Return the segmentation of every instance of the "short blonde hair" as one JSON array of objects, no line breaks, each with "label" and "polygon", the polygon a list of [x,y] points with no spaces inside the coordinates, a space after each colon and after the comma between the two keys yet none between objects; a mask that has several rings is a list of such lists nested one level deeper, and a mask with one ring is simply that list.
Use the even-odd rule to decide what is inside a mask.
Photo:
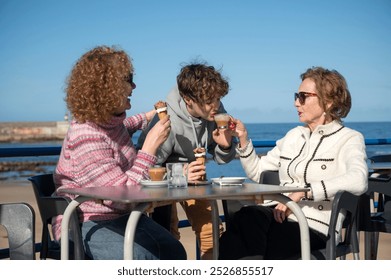
[{"label": "short blonde hair", "polygon": [[[301,79],[303,80],[308,78],[315,82],[317,92],[321,105],[327,116],[334,120],[341,122],[341,119],[346,117],[350,111],[351,107],[351,96],[345,79],[340,73],[335,70],[330,70],[320,67],[313,67],[308,69],[305,73],[301,74]],[[328,109],[327,104],[332,104]]]}]

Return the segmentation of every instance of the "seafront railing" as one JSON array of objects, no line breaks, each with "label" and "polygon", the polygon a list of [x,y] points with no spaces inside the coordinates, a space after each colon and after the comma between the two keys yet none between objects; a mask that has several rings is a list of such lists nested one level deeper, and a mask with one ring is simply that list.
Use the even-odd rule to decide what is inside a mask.
[{"label": "seafront railing", "polygon": [[[59,155],[61,151],[61,146],[45,146],[41,147],[4,147],[0,148],[0,157],[14,157],[35,156],[44,156]],[[365,139],[365,143],[367,146],[374,145],[391,145],[391,138],[368,138],[370,139]],[[276,140],[253,140],[253,144],[255,148],[265,148],[274,147],[276,144]]]}]

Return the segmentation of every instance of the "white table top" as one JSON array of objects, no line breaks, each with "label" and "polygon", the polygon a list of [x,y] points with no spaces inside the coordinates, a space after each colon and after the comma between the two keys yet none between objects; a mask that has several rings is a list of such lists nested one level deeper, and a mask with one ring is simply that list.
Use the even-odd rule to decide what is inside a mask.
[{"label": "white table top", "polygon": [[188,188],[180,189],[173,189],[166,187],[156,188],[158,187],[143,187],[139,186],[123,187],[109,187],[73,188],[59,190],[58,192],[72,194],[95,199],[108,200],[119,202],[127,203],[150,202],[175,200],[180,201],[191,199],[207,199],[211,200],[222,199],[233,199],[256,198],[260,195],[275,194],[294,192],[299,192],[308,191],[308,188],[301,188],[283,187],[276,185],[271,185],[251,183],[244,183],[241,187],[240,185],[228,186],[209,185],[201,186],[189,186]]},{"label": "white table top", "polygon": [[[125,187],[97,187],[74,189],[61,189],[59,192],[78,195],[77,199],[71,202],[64,213],[62,222],[61,243],[61,248],[68,248],[68,232],[70,215],[76,208],[79,204],[86,200],[94,199],[101,200],[110,200],[125,203],[139,203],[135,210],[131,212],[125,232],[124,251],[124,259],[131,259],[133,255],[133,243],[136,226],[140,215],[149,205],[157,202],[176,201],[182,201],[192,199],[207,199],[212,201],[212,216],[214,248],[213,253],[214,258],[217,259],[219,231],[218,230],[218,214],[216,200],[223,199],[269,199],[276,200],[285,204],[291,209],[298,219],[300,227],[302,259],[310,259],[310,253],[309,232],[307,220],[299,206],[282,193],[299,192],[304,192],[309,191],[309,188],[304,188],[282,187],[278,185],[271,185],[251,183],[245,183],[242,185],[220,186],[216,185],[192,186],[182,189],[169,189],[166,185],[160,188],[135,186]],[[68,250],[62,250],[61,255],[62,259],[68,259]]]}]

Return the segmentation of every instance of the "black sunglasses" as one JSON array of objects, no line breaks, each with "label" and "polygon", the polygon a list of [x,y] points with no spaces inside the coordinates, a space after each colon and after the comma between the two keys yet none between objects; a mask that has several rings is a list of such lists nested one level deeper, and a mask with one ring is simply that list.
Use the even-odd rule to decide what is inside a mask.
[{"label": "black sunglasses", "polygon": [[300,104],[303,105],[305,104],[306,97],[311,96],[317,96],[317,94],[316,93],[304,92],[300,92],[298,93],[294,93],[294,100],[297,101],[295,100],[299,99]]},{"label": "black sunglasses", "polygon": [[133,73],[130,73],[126,80],[126,81],[132,85],[133,83]]}]

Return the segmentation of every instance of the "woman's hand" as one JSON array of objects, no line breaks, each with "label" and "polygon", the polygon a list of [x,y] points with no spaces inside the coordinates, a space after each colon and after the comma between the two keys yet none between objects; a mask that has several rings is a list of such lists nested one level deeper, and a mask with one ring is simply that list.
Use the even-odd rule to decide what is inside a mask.
[{"label": "woman's hand", "polygon": [[213,140],[218,144],[221,148],[226,149],[230,148],[232,144],[232,131],[228,129],[220,129],[216,128],[212,133]]},{"label": "woman's hand", "polygon": [[232,135],[238,137],[239,139],[240,145],[241,147],[245,147],[247,145],[248,139],[248,133],[246,128],[244,124],[238,119],[231,118],[231,123],[234,124],[229,127],[231,127]]},{"label": "woman's hand", "polygon": [[[277,222],[282,223],[285,219],[285,218],[289,216],[292,212],[285,204],[279,203],[273,210],[273,214],[274,218]],[[297,203],[298,202],[305,196],[305,193],[303,192],[295,192],[288,195],[288,197],[293,201]]]},{"label": "woman's hand", "polygon": [[188,169],[188,181],[193,182],[200,181],[201,177],[201,176],[206,174],[206,166],[198,161],[194,161],[190,163],[189,163],[187,167]]},{"label": "woman's hand", "polygon": [[170,120],[169,115],[166,116],[160,120],[151,128],[146,137],[143,145],[141,150],[150,154],[155,155],[156,155],[157,150],[164,141],[168,138],[171,128],[171,124]]},{"label": "woman's hand", "polygon": [[285,219],[290,213],[289,211],[290,211],[288,207],[287,209],[287,206],[281,203],[279,203],[273,210],[273,214],[274,218],[278,223],[282,223]]}]

